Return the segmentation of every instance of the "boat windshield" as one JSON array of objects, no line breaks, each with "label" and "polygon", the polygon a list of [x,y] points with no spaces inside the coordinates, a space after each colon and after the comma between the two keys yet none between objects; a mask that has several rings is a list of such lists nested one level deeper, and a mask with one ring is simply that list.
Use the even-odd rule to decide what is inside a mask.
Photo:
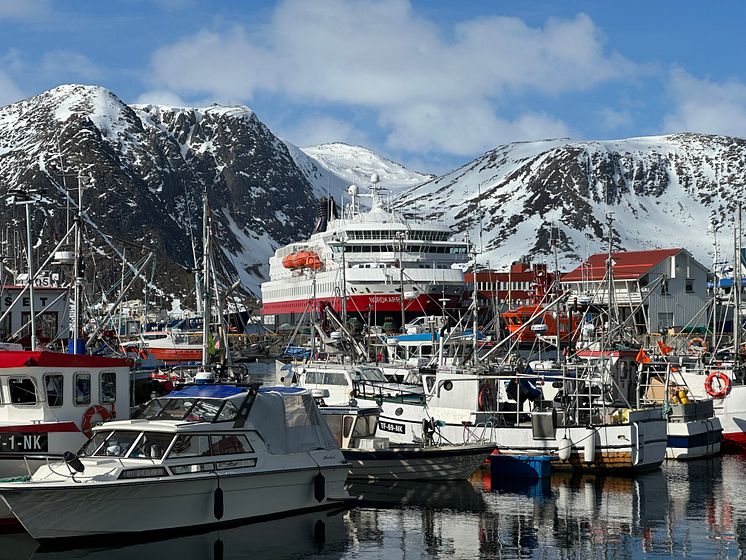
[{"label": "boat windshield", "polygon": [[383,373],[379,368],[371,367],[361,367],[353,373],[353,379],[357,381],[368,381],[387,382],[387,380]]},{"label": "boat windshield", "polygon": [[129,458],[161,459],[173,439],[174,435],[169,433],[124,431],[119,430],[115,431],[97,431],[82,447],[78,453],[78,457],[99,456],[113,456],[124,457],[132,448]]},{"label": "boat windshield", "polygon": [[165,397],[151,400],[141,414],[140,417],[150,420],[177,420],[189,422],[210,422],[234,420],[238,411],[233,403],[224,399],[194,398],[170,398]]}]

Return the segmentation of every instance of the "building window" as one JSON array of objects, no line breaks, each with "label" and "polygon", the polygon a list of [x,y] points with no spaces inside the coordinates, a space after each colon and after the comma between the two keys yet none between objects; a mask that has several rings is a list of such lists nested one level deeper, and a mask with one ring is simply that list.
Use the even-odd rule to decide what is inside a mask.
[{"label": "building window", "polygon": [[694,280],[692,279],[687,278],[685,281],[685,289],[686,293],[693,293],[695,292],[694,287]]}]

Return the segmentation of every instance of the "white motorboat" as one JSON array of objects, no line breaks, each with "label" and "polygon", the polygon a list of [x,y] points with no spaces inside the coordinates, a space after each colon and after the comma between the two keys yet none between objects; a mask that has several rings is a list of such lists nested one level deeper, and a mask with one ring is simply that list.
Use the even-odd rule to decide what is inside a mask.
[{"label": "white motorboat", "polygon": [[467,480],[496,448],[495,444],[482,443],[455,445],[433,445],[399,444],[391,445],[388,438],[376,437],[376,430],[380,411],[378,407],[333,406],[320,408],[321,412],[350,464],[350,479],[385,480]]},{"label": "white motorboat", "polygon": [[41,541],[70,538],[92,538],[106,534],[117,536],[202,527],[337,505],[348,496],[343,487],[349,468],[309,392],[292,387],[260,388],[258,383],[247,387],[224,385],[192,386],[151,401],[139,419],[112,422],[95,428],[93,436],[76,455],[66,454],[64,461],[41,466],[28,481],[0,484],[0,495],[33,538]]}]

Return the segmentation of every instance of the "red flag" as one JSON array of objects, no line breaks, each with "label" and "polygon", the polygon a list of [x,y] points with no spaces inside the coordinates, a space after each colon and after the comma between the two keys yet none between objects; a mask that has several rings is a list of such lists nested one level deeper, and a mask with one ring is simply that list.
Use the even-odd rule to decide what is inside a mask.
[{"label": "red flag", "polygon": [[657,343],[661,353],[664,355],[668,355],[673,349],[674,348],[666,345],[661,341],[657,341]]},{"label": "red flag", "polygon": [[651,361],[649,355],[645,352],[644,348],[641,347],[636,357],[636,362],[639,363],[650,363]]}]

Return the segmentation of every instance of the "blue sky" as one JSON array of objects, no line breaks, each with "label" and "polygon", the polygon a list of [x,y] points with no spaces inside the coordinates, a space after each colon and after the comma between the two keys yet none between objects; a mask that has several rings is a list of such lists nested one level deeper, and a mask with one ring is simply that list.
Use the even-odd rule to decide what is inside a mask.
[{"label": "blue sky", "polygon": [[66,0],[0,0],[0,106],[65,83],[102,84],[128,102],[202,106],[213,102],[240,103],[250,106],[273,131],[300,146],[337,140],[366,146],[416,169],[435,173],[447,171],[502,143],[565,136],[580,139],[608,139],[686,131],[746,136],[746,69],[743,62],[746,4],[738,2],[643,2],[537,1],[527,2],[427,0],[288,0],[277,2],[182,0],[113,0],[90,2]]}]

